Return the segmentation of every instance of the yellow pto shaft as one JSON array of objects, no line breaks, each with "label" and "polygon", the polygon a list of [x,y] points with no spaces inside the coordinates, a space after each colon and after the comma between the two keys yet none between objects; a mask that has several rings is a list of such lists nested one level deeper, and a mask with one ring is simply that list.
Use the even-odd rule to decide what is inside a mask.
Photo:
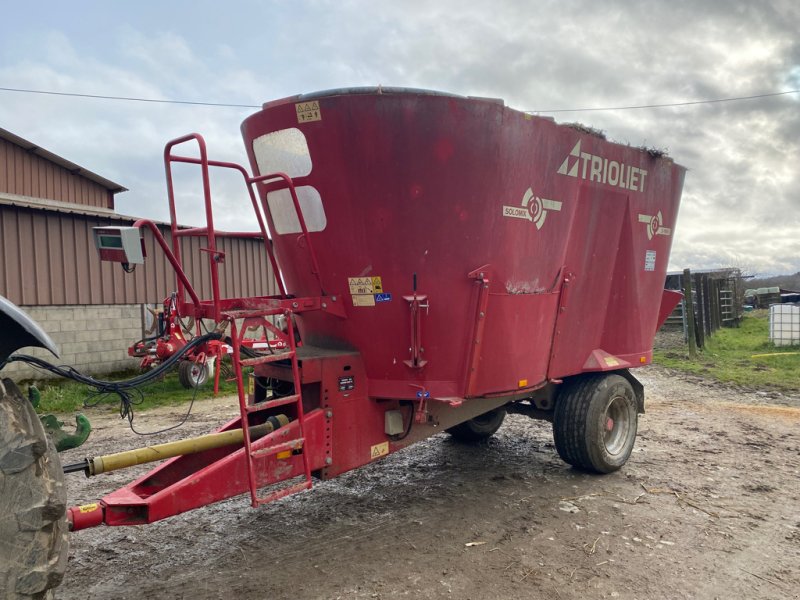
[{"label": "yellow pto shaft", "polygon": [[[212,449],[243,443],[243,433],[242,428],[223,432],[209,434],[189,439],[172,442],[86,459],[81,468],[76,470],[83,470],[88,477],[141,464],[148,463],[178,456],[193,454]],[[261,425],[251,426],[249,430],[251,440],[260,438],[289,423],[289,419],[284,415],[277,415]]]}]

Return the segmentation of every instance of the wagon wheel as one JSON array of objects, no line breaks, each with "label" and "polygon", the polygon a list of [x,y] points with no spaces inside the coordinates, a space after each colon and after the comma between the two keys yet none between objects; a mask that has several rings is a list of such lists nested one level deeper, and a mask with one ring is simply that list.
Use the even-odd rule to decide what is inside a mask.
[{"label": "wagon wheel", "polygon": [[636,438],[638,418],[637,404],[632,386],[624,377],[614,374],[601,374],[581,377],[566,385],[557,397],[553,425],[554,439],[557,451],[564,461],[583,470],[599,473],[610,473],[622,467],[630,457]]},{"label": "wagon wheel", "polygon": [[184,360],[180,362],[178,372],[180,384],[187,389],[192,389],[201,387],[207,381],[209,373],[209,366],[205,363],[199,363],[189,360]]},{"label": "wagon wheel", "polygon": [[61,464],[52,442],[48,439],[31,403],[22,396],[14,383],[7,378],[0,382],[0,541],[0,597],[17,599],[52,597],[52,589],[59,585],[66,569],[68,550],[68,531],[66,519],[66,492]]},{"label": "wagon wheel", "polygon": [[502,409],[495,409],[450,428],[446,430],[449,433],[457,440],[463,442],[477,442],[491,437],[501,427],[506,415],[506,411]]}]

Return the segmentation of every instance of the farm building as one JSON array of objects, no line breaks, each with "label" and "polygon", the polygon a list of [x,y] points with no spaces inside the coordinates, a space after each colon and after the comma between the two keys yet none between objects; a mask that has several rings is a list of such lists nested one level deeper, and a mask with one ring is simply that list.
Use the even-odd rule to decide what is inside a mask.
[{"label": "farm building", "polygon": [[[94,246],[92,227],[105,225],[130,226],[137,218],[115,212],[115,195],[127,191],[124,187],[46,150],[8,131],[0,129],[0,293],[26,311],[49,333],[61,350],[60,362],[90,373],[101,373],[136,366],[136,362],[127,356],[127,348],[143,336],[144,304],[158,304],[175,289],[173,271],[149,231],[143,232],[148,260],[132,274],[127,274],[116,264],[100,261]],[[276,294],[275,282],[262,240],[232,237],[219,239],[218,246],[227,256],[220,269],[221,293],[227,297]],[[202,296],[211,297],[206,254],[200,251],[201,238],[181,238],[182,253],[189,277]],[[4,375],[40,377],[28,367],[15,363],[4,369]],[[169,225],[162,225],[162,234],[170,241]]]},{"label": "farm building", "polygon": [[791,290],[776,286],[771,287],[764,287],[749,289],[745,290],[745,303],[754,308],[769,308],[772,304],[791,303],[795,303],[800,302],[800,292],[796,290]]}]

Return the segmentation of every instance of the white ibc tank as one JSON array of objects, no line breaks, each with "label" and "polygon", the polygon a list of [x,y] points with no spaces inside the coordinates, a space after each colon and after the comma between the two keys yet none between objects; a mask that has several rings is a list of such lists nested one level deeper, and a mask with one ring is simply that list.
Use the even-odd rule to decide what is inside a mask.
[{"label": "white ibc tank", "polygon": [[800,307],[789,304],[774,304],[770,306],[770,340],[777,346],[783,346],[800,344]]}]

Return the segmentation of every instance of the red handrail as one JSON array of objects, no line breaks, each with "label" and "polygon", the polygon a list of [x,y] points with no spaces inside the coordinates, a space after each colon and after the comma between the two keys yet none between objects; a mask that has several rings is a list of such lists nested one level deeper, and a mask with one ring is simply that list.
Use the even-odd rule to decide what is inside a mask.
[{"label": "red handrail", "polygon": [[[200,134],[192,133],[173,140],[167,143],[164,150],[164,157],[170,213],[173,252],[178,262],[181,262],[179,237],[171,165],[173,161],[172,150],[175,146],[194,140],[198,145],[200,157],[197,163],[201,165],[201,170],[207,227],[206,236],[208,245],[214,315],[215,321],[219,321],[221,317],[219,306],[220,294],[216,242],[213,220],[213,212],[211,202],[209,168],[206,144],[204,139]],[[185,302],[184,287],[179,277],[178,288],[177,292],[181,302]]]},{"label": "red handrail", "polygon": [[[221,319],[223,300],[220,293],[218,264],[224,253],[217,250],[217,237],[237,236],[251,238],[262,237],[267,254],[274,272],[281,297],[286,298],[287,293],[280,275],[280,270],[272,246],[272,230],[267,195],[269,191],[288,188],[309,255],[312,273],[320,286],[321,295],[325,295],[319,264],[309,233],[293,180],[286,173],[275,173],[251,177],[245,168],[235,163],[209,160],[205,140],[200,134],[193,133],[174,139],[166,144],[164,152],[165,168],[171,224],[172,246],[171,252],[156,227],[157,240],[167,254],[178,278],[177,292],[180,303],[185,303],[185,294],[189,293],[194,304],[199,307],[200,302],[183,269],[179,237],[206,237],[208,247],[202,249],[209,253],[212,292],[213,316],[217,322]],[[210,167],[238,170],[244,179],[256,217],[260,232],[228,232],[218,231],[214,228],[209,171]],[[172,169],[172,163],[181,163],[199,165],[201,169],[206,220],[206,226],[179,229],[178,225]],[[199,148],[199,158],[172,154],[175,147],[194,140]],[[265,193],[260,204],[254,187],[261,184]]]},{"label": "red handrail", "polygon": [[[277,282],[279,290],[282,296],[286,296],[286,291],[280,276],[280,270],[270,242],[271,238],[257,199],[252,187],[251,179],[246,169],[239,164],[230,162],[211,160],[206,157],[199,158],[170,155],[168,160],[175,162],[200,165],[207,170],[208,166],[237,170],[243,177],[255,213],[261,236]],[[245,232],[239,233],[215,231],[216,236],[256,237],[260,237],[257,232]],[[207,233],[207,227],[205,228],[192,228],[188,230],[179,230],[177,236],[203,235]],[[198,134],[190,134],[198,137],[204,139]],[[192,230],[196,233],[187,233]],[[171,179],[171,173],[167,177]]]},{"label": "red handrail", "polygon": [[[315,251],[309,235],[309,233],[296,191],[293,180],[285,173],[278,172],[276,173],[262,175],[250,178],[250,184],[261,183],[265,186],[265,191],[271,191],[271,189],[283,189],[283,186],[271,185],[269,184],[278,184],[281,179],[285,187],[289,189],[300,227],[308,249],[312,266],[312,274],[314,274],[320,287],[321,295],[325,296],[324,286],[322,282],[320,269]],[[265,194],[263,200],[263,209],[265,213],[269,212],[266,199],[267,195]]]}]

